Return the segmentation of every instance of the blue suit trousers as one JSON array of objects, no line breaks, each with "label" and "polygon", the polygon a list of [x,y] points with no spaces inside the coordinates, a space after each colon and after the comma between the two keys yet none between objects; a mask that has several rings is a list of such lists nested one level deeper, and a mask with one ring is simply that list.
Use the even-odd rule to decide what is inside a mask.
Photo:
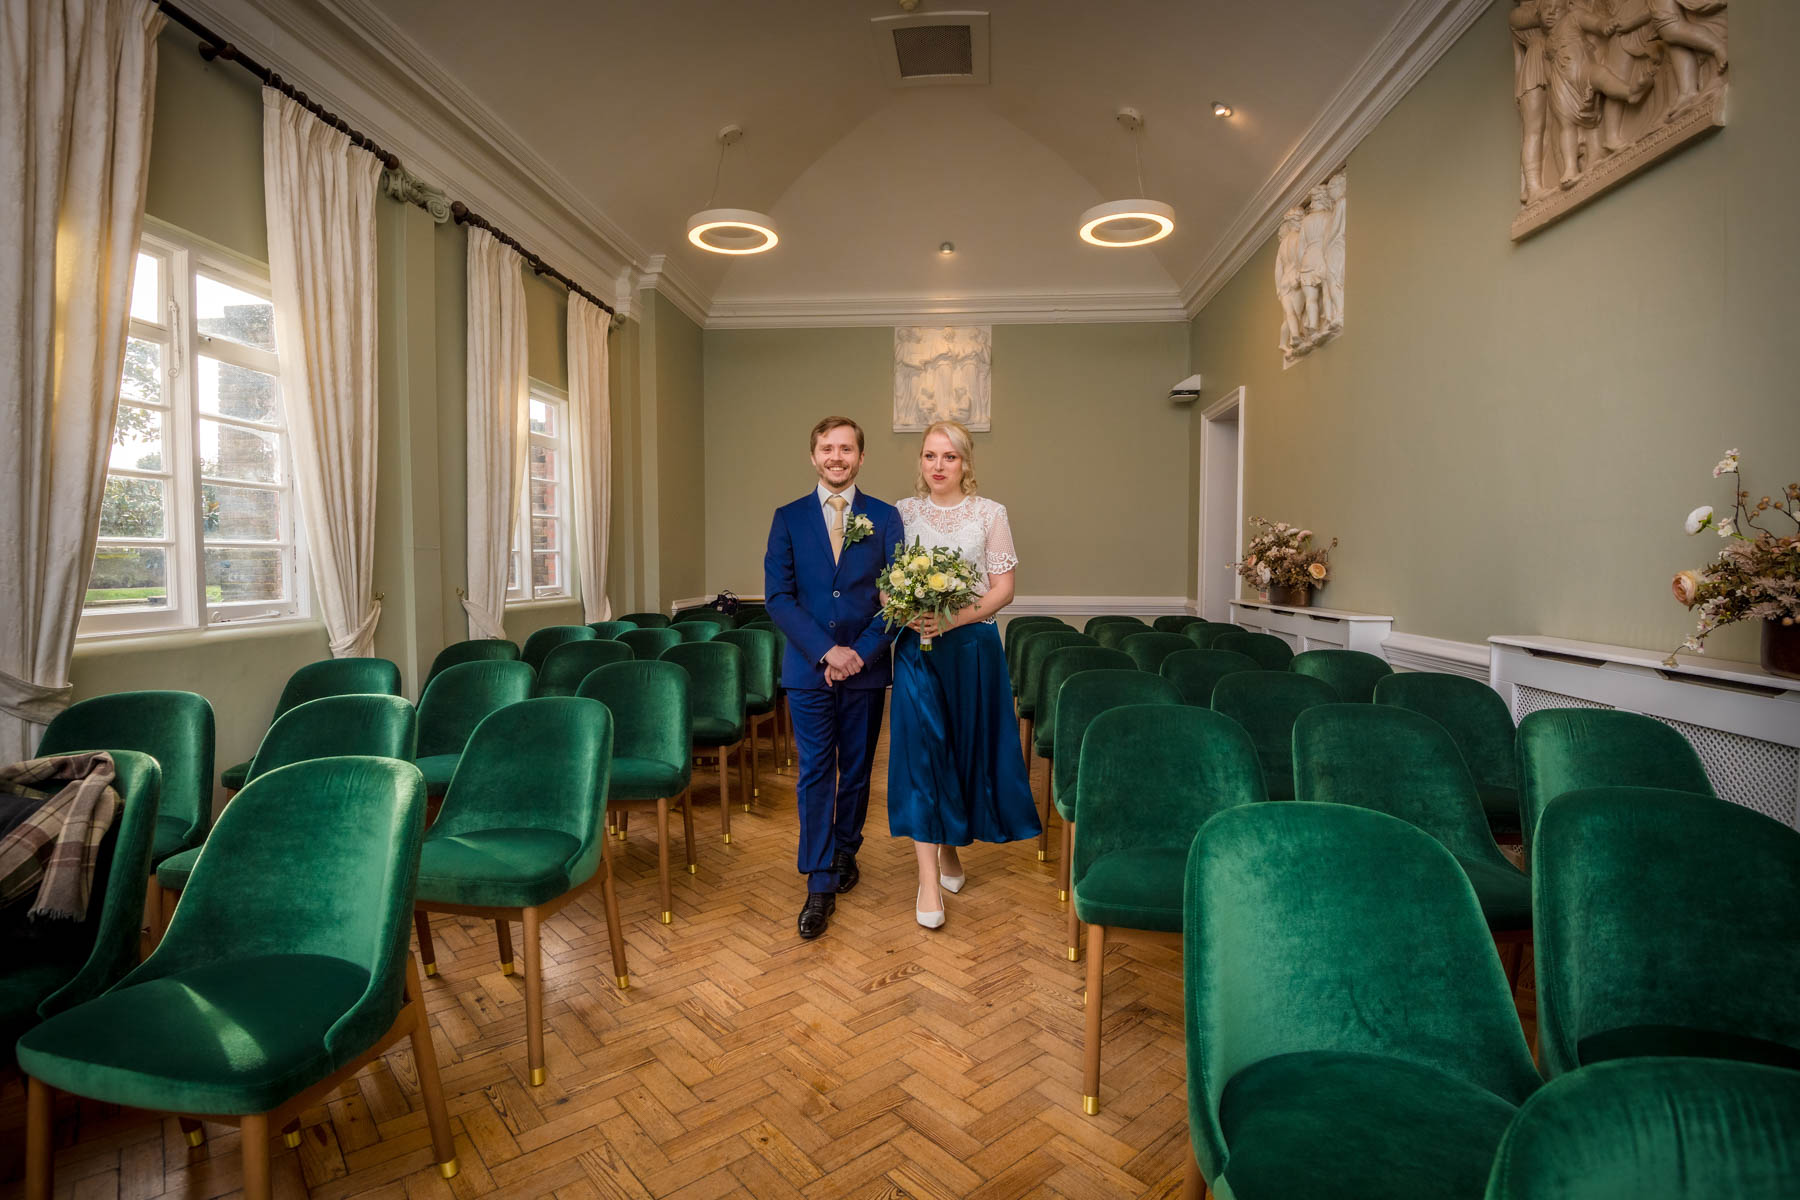
[{"label": "blue suit trousers", "polygon": [[835,892],[838,880],[832,861],[839,850],[854,854],[860,849],[869,799],[871,768],[884,714],[886,690],[879,688],[840,687],[792,689],[786,693],[792,715],[799,760],[797,790],[799,826],[798,870],[808,876],[809,892]]}]

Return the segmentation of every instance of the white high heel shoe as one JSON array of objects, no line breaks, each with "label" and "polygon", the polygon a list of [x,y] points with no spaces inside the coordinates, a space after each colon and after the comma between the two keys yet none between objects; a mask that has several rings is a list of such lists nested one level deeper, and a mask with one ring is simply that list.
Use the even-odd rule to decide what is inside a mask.
[{"label": "white high heel shoe", "polygon": [[960,893],[966,881],[966,867],[964,873],[953,876],[943,873],[940,862],[940,885],[944,890],[953,894]]},{"label": "white high heel shoe", "polygon": [[946,914],[942,909],[932,912],[928,912],[918,908],[916,900],[915,905],[915,916],[919,925],[928,929],[935,929],[940,928],[945,924]]}]

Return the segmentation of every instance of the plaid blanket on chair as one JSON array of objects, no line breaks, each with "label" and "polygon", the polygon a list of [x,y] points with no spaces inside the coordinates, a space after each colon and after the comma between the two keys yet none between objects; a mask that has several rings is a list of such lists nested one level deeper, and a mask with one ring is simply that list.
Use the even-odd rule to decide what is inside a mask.
[{"label": "plaid blanket on chair", "polygon": [[[40,803],[0,837],[0,909],[36,890],[36,898],[27,916],[33,918],[85,920],[100,846],[118,811],[120,799],[114,787],[115,768],[109,753],[96,752],[43,757],[0,767],[0,791]],[[60,783],[60,790],[51,791],[37,785]]]}]

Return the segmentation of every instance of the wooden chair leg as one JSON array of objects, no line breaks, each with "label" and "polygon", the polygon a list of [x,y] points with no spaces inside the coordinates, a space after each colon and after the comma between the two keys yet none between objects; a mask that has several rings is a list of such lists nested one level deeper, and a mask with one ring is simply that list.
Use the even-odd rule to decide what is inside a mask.
[{"label": "wooden chair leg", "polygon": [[626,953],[614,880],[610,867],[606,866],[601,881],[604,911],[618,987],[622,990],[629,988],[629,978],[626,963]]},{"label": "wooden chair leg", "polygon": [[530,1086],[542,1086],[546,1077],[543,1037],[543,1024],[539,913],[536,907],[526,907],[522,912],[525,957],[524,972],[526,1007],[527,1052]]},{"label": "wooden chair leg", "polygon": [[691,787],[682,793],[680,801],[684,826],[684,849],[688,873],[697,875],[696,845],[693,819]]},{"label": "wooden chair leg", "polygon": [[510,929],[510,923],[506,918],[495,919],[495,924],[501,970],[503,975],[513,975],[516,970],[516,962]]},{"label": "wooden chair leg", "polygon": [[[749,769],[750,783],[750,797],[755,798],[760,798],[759,764],[758,744],[753,723],[747,742],[747,746],[750,757]],[[749,811],[750,806],[747,802],[744,808]]]},{"label": "wooden chair leg", "polygon": [[1031,746],[1034,730],[1034,723],[1032,718],[1027,717],[1020,720],[1021,728],[1021,745],[1022,753],[1025,757],[1029,768],[1031,757]]},{"label": "wooden chair leg", "polygon": [[1191,1136],[1188,1136],[1187,1152],[1181,1196],[1183,1200],[1205,1200],[1210,1195],[1210,1191],[1202,1177],[1199,1165],[1193,1150]]},{"label": "wooden chair leg", "polygon": [[429,915],[424,909],[414,909],[414,925],[425,976],[436,976],[438,971],[429,923]]},{"label": "wooden chair leg", "polygon": [[25,1200],[51,1200],[53,1189],[53,1100],[54,1094],[49,1085],[35,1078],[28,1078],[25,1185]]},{"label": "wooden chair leg", "polygon": [[1058,894],[1059,902],[1067,902],[1070,898],[1071,865],[1074,833],[1074,822],[1066,821],[1062,824],[1061,843],[1061,857],[1058,870]]},{"label": "wooden chair leg", "polygon": [[1099,1111],[1101,1044],[1101,1022],[1103,1007],[1103,970],[1105,947],[1105,926],[1092,924],[1088,926],[1087,949],[1087,990],[1086,1005],[1083,1110],[1087,1115],[1097,1115]]},{"label": "wooden chair leg", "polygon": [[270,1173],[269,1124],[267,1113],[245,1115],[240,1122],[240,1150],[242,1158],[243,1193],[247,1200],[270,1200],[272,1195]]},{"label": "wooden chair leg", "polygon": [[661,922],[667,926],[672,920],[672,889],[670,873],[669,830],[669,800],[665,797],[659,797],[657,803],[659,880],[662,900]]},{"label": "wooden chair leg", "polygon": [[[1037,861],[1042,862],[1049,861],[1050,816],[1052,809],[1049,796],[1050,782],[1050,760],[1043,760],[1045,764],[1043,792],[1037,797],[1038,811],[1040,819],[1040,833],[1038,838]],[[1028,757],[1028,783],[1033,765],[1037,760]]]},{"label": "wooden chair leg", "polygon": [[747,739],[741,739],[734,748],[737,767],[737,783],[739,794],[743,799],[745,812],[750,811],[751,788],[747,782],[746,759],[750,744]]},{"label": "wooden chair leg", "polygon": [[718,754],[721,822],[722,835],[724,843],[729,845],[731,841],[730,819],[729,756],[727,747],[718,747]]},{"label": "wooden chair leg", "polygon": [[417,968],[409,957],[407,968],[407,985],[410,1004],[416,1007],[416,1016],[409,1036],[415,1060],[415,1071],[426,1111],[434,1152],[442,1176],[447,1179],[455,1176],[459,1169],[435,1051],[431,1040],[429,1022],[425,1011]]},{"label": "wooden chair leg", "polygon": [[619,840],[626,840],[627,836],[629,812],[622,810],[617,815],[617,835]]}]

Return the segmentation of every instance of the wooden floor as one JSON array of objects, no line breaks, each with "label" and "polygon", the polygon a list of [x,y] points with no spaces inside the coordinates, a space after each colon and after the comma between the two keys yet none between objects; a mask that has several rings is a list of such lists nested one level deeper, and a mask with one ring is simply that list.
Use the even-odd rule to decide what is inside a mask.
[{"label": "wooden floor", "polygon": [[[632,986],[615,988],[599,904],[571,906],[544,926],[548,1084],[526,1087],[522,980],[499,974],[493,926],[441,917],[433,921],[441,972],[426,988],[462,1172],[447,1183],[435,1172],[409,1051],[401,1047],[306,1117],[300,1150],[274,1149],[277,1196],[650,1198],[1059,1197],[1074,1199],[1177,1195],[1185,1153],[1186,1119],[1178,953],[1120,945],[1108,953],[1106,1043],[1101,1114],[1080,1113],[1083,966],[1065,961],[1053,863],[1035,862],[1035,843],[976,847],[965,854],[969,885],[949,902],[947,927],[931,933],[915,924],[913,849],[887,835],[884,746],[878,762],[859,887],[841,900],[828,934],[807,944],[793,930],[804,887],[796,873],[793,772],[765,778],[755,813],[734,812],[732,845],[722,845],[712,790],[698,809],[699,875],[676,870],[673,925],[657,922],[654,840],[640,823],[616,858]],[[238,1193],[237,1131],[209,1126],[206,1146],[190,1152],[174,1120],[62,1099],[58,1113],[57,1196],[214,1198]],[[0,1196],[20,1194],[24,1091],[15,1075],[0,1092]]]}]

